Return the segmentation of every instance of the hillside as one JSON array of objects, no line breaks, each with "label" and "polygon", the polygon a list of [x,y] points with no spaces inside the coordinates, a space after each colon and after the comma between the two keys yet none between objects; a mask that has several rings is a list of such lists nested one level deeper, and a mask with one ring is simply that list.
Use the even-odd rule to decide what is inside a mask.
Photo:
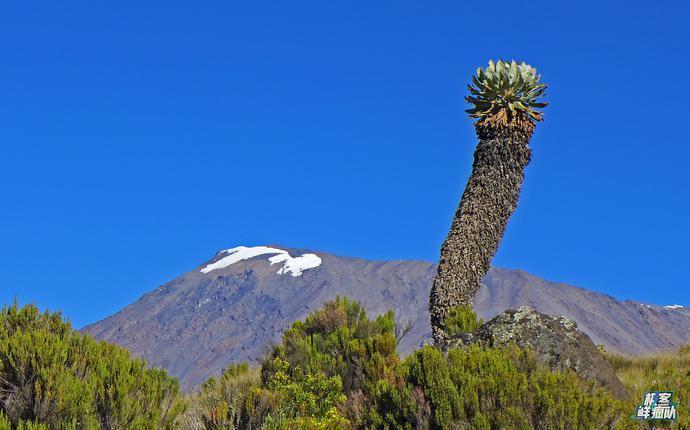
[{"label": "hillside", "polygon": [[[401,324],[411,323],[412,329],[400,342],[400,353],[408,353],[429,338],[428,296],[435,270],[434,263],[419,261],[372,261],[358,258],[342,257],[323,252],[274,246],[246,248],[241,247],[219,252],[213,259],[144,295],[140,299],[113,315],[83,329],[97,337],[118,344],[147,359],[151,364],[164,367],[179,378],[186,389],[196,386],[209,376],[218,373],[230,362],[255,361],[261,358],[267,344],[278,340],[282,331],[295,320],[301,319],[337,295],[346,296],[362,301],[372,315],[392,308]],[[485,321],[506,309],[527,305],[547,314],[564,315],[575,320],[594,342],[614,352],[636,355],[674,348],[689,341],[690,311],[681,307],[650,306],[630,301],[620,301],[612,297],[565,284],[546,281],[523,271],[493,268],[487,276],[476,300],[476,310]]]}]

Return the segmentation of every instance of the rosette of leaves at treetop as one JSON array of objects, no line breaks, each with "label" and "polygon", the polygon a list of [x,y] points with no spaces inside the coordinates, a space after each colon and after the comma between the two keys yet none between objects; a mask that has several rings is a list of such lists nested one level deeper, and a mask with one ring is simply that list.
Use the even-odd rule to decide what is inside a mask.
[{"label": "rosette of leaves at treetop", "polygon": [[546,89],[546,85],[540,82],[541,76],[537,72],[535,68],[525,63],[507,62],[500,60],[495,63],[490,60],[486,69],[478,68],[476,76],[472,76],[472,84],[467,85],[471,95],[466,96],[466,100],[474,106],[466,111],[471,117],[478,119],[475,125],[510,126],[526,127],[526,131],[532,132],[534,125],[534,121],[542,121],[542,114],[539,110],[549,104],[540,100]]}]

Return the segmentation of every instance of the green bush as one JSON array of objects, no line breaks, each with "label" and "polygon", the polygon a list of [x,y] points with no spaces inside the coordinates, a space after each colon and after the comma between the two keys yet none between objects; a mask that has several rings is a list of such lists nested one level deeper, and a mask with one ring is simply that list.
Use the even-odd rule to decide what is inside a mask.
[{"label": "green bush", "polygon": [[303,429],[349,429],[349,423],[339,410],[346,400],[342,390],[342,382],[338,376],[327,377],[321,372],[305,373],[299,368],[291,369],[287,362],[279,358],[275,358],[271,366],[275,370],[267,384],[268,390],[276,394],[278,399],[277,404],[267,416],[264,421],[263,428],[270,429],[284,429],[288,428]]},{"label": "green bush", "polygon": [[266,384],[262,384],[257,369],[251,369],[245,364],[231,365],[217,378],[211,378],[204,383],[198,393],[190,397],[191,408],[180,420],[181,427],[185,429],[281,429],[292,428],[299,429],[332,430],[350,428],[348,421],[341,412],[345,399],[339,377],[327,377],[322,373],[306,374],[299,369],[291,369],[288,363],[276,357],[273,363],[274,372]]},{"label": "green bush", "polygon": [[[272,359],[277,357],[290,363],[291,367],[341,377],[347,399],[345,412],[354,428],[456,428],[489,429],[506,428],[573,429],[610,428],[627,423],[630,405],[614,399],[610,393],[592,383],[580,380],[574,373],[553,372],[543,367],[530,352],[514,347],[503,349],[487,349],[474,345],[465,349],[454,349],[444,353],[429,346],[421,348],[402,362],[395,351],[396,345],[393,314],[389,313],[370,321],[359,304],[339,297],[311,315],[303,322],[297,322],[284,334],[282,343],[273,349]],[[459,307],[454,309],[447,321],[448,327],[458,333],[473,332],[481,323],[469,307]],[[262,371],[265,379],[276,372],[270,361],[265,361]]]},{"label": "green bush", "polygon": [[[371,320],[359,303],[338,297],[302,321],[295,322],[262,365],[260,377],[246,366],[228,368],[219,379],[208,380],[194,402],[215,399],[206,411],[217,411],[220,404],[223,417],[248,417],[234,420],[231,425],[221,424],[198,428],[267,429],[289,428],[328,429],[352,428],[365,429],[598,429],[630,428],[628,417],[633,409],[631,404],[614,399],[608,391],[580,379],[573,373],[553,372],[547,369],[529,352],[513,346],[505,349],[488,349],[473,345],[465,349],[453,349],[445,353],[427,345],[401,361],[397,353],[393,314],[389,312]],[[459,332],[473,331],[480,323],[470,308],[457,308],[451,315],[451,326]],[[235,390],[237,401],[229,401],[227,396],[218,393],[231,387],[238,387],[247,374],[252,374],[251,383]]]},{"label": "green bush", "polygon": [[415,352],[405,361],[409,382],[414,385],[422,387],[432,406],[434,428],[449,428],[462,423],[473,429],[489,428],[494,429],[588,429],[613,428],[617,425],[622,425],[630,411],[630,405],[615,399],[608,391],[580,379],[572,372],[553,372],[543,367],[530,352],[514,347],[502,349],[488,349],[473,345],[465,349],[452,349],[446,354],[427,346]]},{"label": "green bush", "polygon": [[471,307],[466,305],[463,305],[454,307],[449,310],[449,314],[444,321],[448,335],[452,336],[464,333],[472,333],[483,324],[482,320],[477,318],[477,315]]},{"label": "green bush", "polygon": [[432,407],[433,415],[433,423],[436,427],[445,428],[465,417],[460,396],[456,387],[451,379],[450,370],[446,359],[438,349],[426,345],[407,359],[404,373],[409,383],[422,388],[425,395]]},{"label": "green bush", "polygon": [[262,422],[267,411],[257,417],[249,416],[248,411],[256,411],[251,403],[260,387],[260,379],[258,370],[249,368],[246,363],[229,365],[219,377],[212,377],[203,383],[198,392],[189,398],[189,408],[181,420],[181,427],[191,429],[234,429],[256,427],[254,424]]},{"label": "green bush", "polygon": [[[422,347],[402,361],[398,355],[392,311],[370,320],[359,303],[339,297],[303,320],[294,323],[258,369],[244,364],[229,365],[220,376],[208,379],[197,392],[180,399],[176,380],[160,370],[148,369],[143,361],[134,359],[124,350],[76,332],[56,313],[41,313],[33,306],[3,308],[0,317],[0,430],[11,429],[43,430],[120,429],[174,429],[196,430],[239,429],[301,429],[324,430],[359,429],[543,429],[619,429],[644,428],[644,424],[631,422],[628,417],[636,410],[634,402],[617,400],[607,391],[568,372],[553,372],[545,368],[531,352],[513,346],[502,349],[483,348],[477,345],[442,352],[430,346]],[[606,356],[639,403],[643,392],[656,389],[674,390],[682,406],[678,428],[687,430],[690,411],[683,400],[690,397],[690,346],[672,354],[632,359],[612,355]],[[459,333],[470,331],[480,323],[470,308],[457,308],[451,315],[450,326]]]},{"label": "green bush", "polygon": [[348,392],[359,389],[368,392],[372,391],[377,381],[391,375],[399,362],[396,350],[395,324],[392,311],[379,316],[374,320],[368,319],[364,308],[358,303],[340,297],[333,301],[326,303],[323,308],[308,316],[304,322],[297,321],[284,333],[282,343],[275,348],[263,366],[264,380],[274,372],[271,365],[274,358],[278,357],[288,362],[292,368],[298,368],[308,372],[323,372],[329,376],[337,375],[341,378],[344,390]]},{"label": "green bush", "polygon": [[357,302],[338,297],[307,317],[305,321],[295,322],[283,336],[282,343],[275,347],[271,355],[262,366],[264,381],[276,372],[273,364],[275,357],[288,362],[291,368],[304,370],[309,373],[323,373],[328,377],[336,376],[341,379],[347,399],[347,417],[354,426],[364,428],[416,428],[418,401],[424,400],[415,398],[400,371],[401,362],[396,350],[395,321],[392,311],[379,316],[372,320],[368,318],[365,309]]},{"label": "green bush", "polygon": [[16,304],[0,310],[0,410],[5,416],[4,420],[19,428],[40,428],[44,426],[51,429],[67,428],[82,429],[117,428],[172,428],[176,418],[182,411],[183,404],[178,393],[178,382],[163,370],[149,369],[142,360],[132,359],[127,351],[119,347],[95,340],[72,329],[68,322],[63,321],[59,313],[41,312],[32,304],[21,308]]}]

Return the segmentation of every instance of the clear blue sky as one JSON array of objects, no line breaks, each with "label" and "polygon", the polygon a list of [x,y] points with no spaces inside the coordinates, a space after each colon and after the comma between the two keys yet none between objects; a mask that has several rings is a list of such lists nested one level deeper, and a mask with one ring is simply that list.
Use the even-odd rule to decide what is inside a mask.
[{"label": "clear blue sky", "polygon": [[476,141],[463,98],[470,75],[491,58],[522,59],[536,66],[549,86],[546,121],[538,126],[520,204],[493,264],[526,270],[540,276],[650,303],[690,305],[690,7],[686,1],[481,2],[396,0],[376,2],[91,2],[5,2],[0,13],[0,202],[0,304],[18,300],[62,310],[78,327],[111,314],[149,290],[211,258],[216,250],[238,245],[275,243],[376,259],[436,259],[468,175]]}]

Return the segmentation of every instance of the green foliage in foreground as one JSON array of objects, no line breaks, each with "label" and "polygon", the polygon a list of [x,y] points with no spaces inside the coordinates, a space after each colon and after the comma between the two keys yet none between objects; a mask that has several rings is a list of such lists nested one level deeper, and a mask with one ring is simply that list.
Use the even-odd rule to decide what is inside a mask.
[{"label": "green foliage in foreground", "polygon": [[[646,426],[629,420],[644,392],[654,390],[673,390],[680,405],[678,429],[688,429],[690,389],[690,346],[672,354],[632,359],[607,355],[634,399],[623,403],[601,388],[578,378],[574,373],[549,372],[530,352],[518,348],[492,349],[475,346],[443,352],[426,345],[403,360],[396,353],[395,323],[391,312],[370,320],[359,303],[338,297],[302,321],[295,322],[258,370],[242,363],[229,366],[220,376],[208,379],[198,391],[181,400],[176,380],[160,370],[150,369],[122,349],[76,332],[55,313],[41,313],[33,306],[3,308],[0,317],[0,430],[163,429],[207,430],[224,429],[290,429],[325,430],[358,429],[642,429]],[[451,316],[452,327],[460,333],[474,330],[478,323],[472,309],[456,309]]]},{"label": "green foliage in foreground", "polygon": [[276,372],[273,363],[275,358],[287,361],[293,369],[302,369],[308,373],[323,373],[328,376],[336,376],[341,379],[344,391],[348,396],[349,403],[345,411],[353,425],[378,427],[389,425],[398,426],[413,423],[402,411],[415,405],[399,404],[408,398],[399,392],[406,389],[400,369],[400,360],[396,352],[395,323],[393,313],[389,312],[372,320],[368,318],[364,309],[359,303],[343,298],[338,298],[325,304],[321,309],[308,316],[304,322],[298,321],[284,334],[282,343],[275,347],[270,358],[264,362],[262,369],[264,381]]},{"label": "green foliage in foreground", "polygon": [[229,366],[219,378],[211,378],[202,385],[200,392],[190,398],[191,408],[179,422],[182,429],[298,429],[329,430],[350,428],[348,421],[340,411],[346,399],[343,393],[341,380],[338,376],[327,377],[321,372],[306,374],[299,369],[292,369],[286,361],[277,358],[271,363],[275,371],[266,384],[262,384],[257,370],[251,369],[245,364]]},{"label": "green foliage in foreground", "polygon": [[68,322],[64,322],[59,313],[41,312],[32,304],[21,308],[16,304],[0,310],[0,429],[12,427],[28,429],[157,429],[173,428],[176,419],[183,411],[177,381],[162,370],[149,369],[142,360],[132,359],[127,351],[119,347],[95,340],[74,330]]},{"label": "green foliage in foreground", "polygon": [[445,318],[444,323],[446,327],[446,331],[449,336],[453,336],[465,333],[472,333],[483,324],[482,320],[477,318],[477,315],[471,307],[467,305],[461,305],[451,308],[449,311],[449,315]]},{"label": "green foliage in foreground", "polygon": [[[575,374],[552,372],[544,368],[532,354],[514,347],[500,350],[477,347],[452,350],[445,354],[427,345],[402,361],[396,353],[395,325],[392,312],[370,320],[359,303],[339,298],[292,326],[262,365],[261,372],[244,367],[239,375],[233,365],[219,378],[212,378],[192,400],[192,404],[204,404],[204,408],[192,408],[186,415],[188,422],[205,423],[187,428],[212,429],[284,428],[365,429],[589,429],[630,428],[628,418],[633,406],[615,399],[605,390],[579,379]],[[309,417],[312,421],[302,427],[285,420],[282,427],[275,427],[273,418],[281,408],[289,410],[288,418]],[[461,309],[456,312],[458,330],[465,332],[478,324],[473,312]],[[332,377],[342,383],[341,399],[336,394],[336,384],[331,382],[328,390],[318,390],[306,379],[309,375],[320,379],[323,385]],[[305,401],[299,390],[328,399],[320,410],[309,400]],[[273,394],[282,398],[282,405],[277,409],[275,401],[256,402],[257,396],[268,400]],[[288,396],[284,390],[276,390],[276,381],[293,385]],[[244,394],[230,398],[227,393],[236,393],[238,384]],[[220,421],[211,423],[208,417],[217,416],[221,412]],[[251,375],[252,383],[245,386],[247,375]]]},{"label": "green foliage in foreground", "polygon": [[461,424],[470,429],[613,429],[630,410],[625,404],[614,399],[607,391],[579,379],[575,374],[552,372],[544,369],[530,352],[514,347],[503,349],[485,349],[474,345],[466,349],[453,349],[445,355],[437,349],[427,346],[417,351],[406,360],[407,378],[411,384],[422,387],[433,408],[432,428],[451,428]]}]

